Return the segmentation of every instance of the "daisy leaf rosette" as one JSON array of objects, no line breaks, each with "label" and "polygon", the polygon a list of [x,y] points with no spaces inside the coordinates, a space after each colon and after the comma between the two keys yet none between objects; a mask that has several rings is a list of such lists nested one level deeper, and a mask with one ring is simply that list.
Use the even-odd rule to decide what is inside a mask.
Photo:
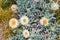
[{"label": "daisy leaf rosette", "polygon": [[[46,1],[45,0],[16,0],[16,3],[17,3],[17,12],[18,12],[18,16],[20,17],[19,22],[23,29],[22,30],[19,30],[17,29],[15,33],[16,35],[13,38],[14,40],[28,40],[28,39],[30,40],[31,39],[31,40],[56,40],[57,37],[58,37],[58,35],[60,35],[59,33],[56,32],[59,32],[59,29],[58,29],[58,24],[55,17],[54,17],[56,13],[54,12],[57,11],[55,9],[53,10],[53,8],[52,8],[52,10],[51,10],[51,3],[52,3],[52,0],[50,0],[50,2],[49,3],[46,3]],[[17,39],[14,39],[16,37]],[[57,7],[56,9],[58,9]],[[57,34],[59,34],[57,35]],[[29,39],[29,38],[31,38]],[[54,2],[54,1],[53,1]],[[52,7],[53,7],[53,6]]]}]

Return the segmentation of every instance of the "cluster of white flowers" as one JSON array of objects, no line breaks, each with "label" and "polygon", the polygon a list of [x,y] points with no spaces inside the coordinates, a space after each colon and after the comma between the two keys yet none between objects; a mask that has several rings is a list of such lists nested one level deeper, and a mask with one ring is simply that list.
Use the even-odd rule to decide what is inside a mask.
[{"label": "cluster of white flowers", "polygon": [[[18,20],[15,18],[10,19],[9,24],[10,27],[13,28],[17,28],[20,22],[22,25],[27,25],[29,21],[29,18],[26,16],[22,16],[19,21],[18,23]],[[48,25],[48,21],[49,21],[47,18],[43,17],[40,21],[41,26],[42,25],[46,25],[44,26]],[[25,30],[24,29],[23,34],[25,38],[29,37],[29,31],[28,30]]]},{"label": "cluster of white flowers", "polygon": [[[29,18],[26,16],[22,16],[19,20],[19,21],[15,18],[10,19],[9,24],[10,27],[13,28],[17,28],[19,26],[19,22],[21,25],[25,25],[25,26],[29,24]],[[40,24],[46,26],[49,24],[49,19],[45,17],[42,17],[40,20]],[[54,2],[54,3],[51,4],[51,8],[52,10],[56,10],[59,9],[59,5],[58,4]],[[24,30],[23,32],[23,36],[26,38],[30,37],[28,36],[30,35],[28,30]],[[11,6],[11,10],[14,11],[16,11],[17,7],[18,6],[14,4],[14,5]],[[30,12],[30,9],[27,9],[28,12]],[[51,28],[52,31],[54,31],[54,28]],[[33,0],[37,2],[39,1],[37,0]],[[29,40],[31,40],[30,38]],[[37,30],[37,32],[38,32],[38,31]]]},{"label": "cluster of white flowers", "polygon": [[[27,16],[23,16],[19,19],[19,23],[18,20],[14,18],[10,19],[9,24],[13,29],[15,25],[16,28],[20,22],[22,25],[28,25],[29,19]],[[42,25],[46,25],[45,26],[49,24],[49,19],[48,19],[44,17],[42,17],[40,21],[41,26]]]}]

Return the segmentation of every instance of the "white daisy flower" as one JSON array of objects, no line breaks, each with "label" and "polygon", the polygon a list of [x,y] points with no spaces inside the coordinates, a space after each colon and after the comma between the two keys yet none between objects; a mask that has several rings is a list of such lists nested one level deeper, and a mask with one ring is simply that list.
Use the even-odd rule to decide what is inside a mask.
[{"label": "white daisy flower", "polygon": [[27,25],[29,21],[28,17],[26,16],[22,16],[20,20],[20,23],[23,25]]},{"label": "white daisy flower", "polygon": [[48,21],[49,23],[49,19],[48,19],[44,17],[40,20],[40,24],[42,25],[46,25],[45,26],[49,24]]},{"label": "white daisy flower", "polygon": [[11,7],[11,9],[13,12],[16,11],[17,7],[16,3],[15,5],[14,3]]},{"label": "white daisy flower", "polygon": [[10,18],[9,25],[11,28],[17,28],[19,23],[18,24],[18,20],[14,18],[12,18],[11,20]]},{"label": "white daisy flower", "polygon": [[58,3],[55,3],[55,2],[51,4],[51,9],[54,10],[60,9],[59,8],[59,7]]},{"label": "white daisy flower", "polygon": [[24,30],[23,32],[23,36],[26,38],[30,37],[29,36],[29,31],[28,30]]}]

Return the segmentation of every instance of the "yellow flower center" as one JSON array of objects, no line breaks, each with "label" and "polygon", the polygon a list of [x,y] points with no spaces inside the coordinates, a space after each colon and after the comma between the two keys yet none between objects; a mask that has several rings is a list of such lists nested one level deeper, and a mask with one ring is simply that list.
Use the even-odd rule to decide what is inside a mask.
[{"label": "yellow flower center", "polygon": [[27,36],[28,34],[28,32],[23,33]]},{"label": "yellow flower center", "polygon": [[16,24],[16,20],[12,20],[12,26],[15,26]]},{"label": "yellow flower center", "polygon": [[47,18],[46,20],[45,18],[43,21],[43,24],[47,24],[48,22]]},{"label": "yellow flower center", "polygon": [[24,23],[27,21],[25,17],[23,20]]}]

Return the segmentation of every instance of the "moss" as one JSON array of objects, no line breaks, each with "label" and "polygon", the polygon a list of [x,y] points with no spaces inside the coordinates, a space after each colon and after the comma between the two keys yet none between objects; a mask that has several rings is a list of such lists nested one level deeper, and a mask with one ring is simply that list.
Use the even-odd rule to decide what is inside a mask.
[{"label": "moss", "polygon": [[14,1],[15,0],[2,0],[2,5],[0,6],[4,9],[9,8]]},{"label": "moss", "polygon": [[58,23],[60,23],[60,9],[56,11],[56,16]]}]

